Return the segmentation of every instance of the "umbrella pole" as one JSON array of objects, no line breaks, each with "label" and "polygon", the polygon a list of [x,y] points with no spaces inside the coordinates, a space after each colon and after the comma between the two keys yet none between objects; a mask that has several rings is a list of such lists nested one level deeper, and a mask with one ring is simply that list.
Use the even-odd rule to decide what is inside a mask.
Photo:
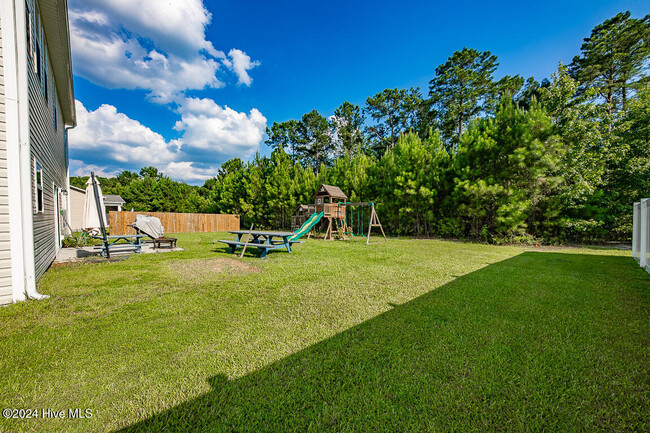
[{"label": "umbrella pole", "polygon": [[91,174],[95,199],[100,224],[100,228],[102,232],[103,241],[105,248],[106,258],[110,259],[110,254],[109,250],[108,243],[104,221],[104,211],[102,208],[99,197],[96,179],[94,172],[91,172]]}]

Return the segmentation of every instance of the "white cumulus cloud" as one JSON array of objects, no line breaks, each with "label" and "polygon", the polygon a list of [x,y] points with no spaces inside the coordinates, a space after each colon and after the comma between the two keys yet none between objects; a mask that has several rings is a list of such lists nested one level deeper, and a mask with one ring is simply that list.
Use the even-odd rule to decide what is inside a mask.
[{"label": "white cumulus cloud", "polygon": [[94,111],[88,111],[80,101],[76,101],[77,126],[69,131],[69,143],[71,152],[75,153],[75,159],[91,159],[98,162],[105,161],[104,165],[109,167],[122,165],[132,167],[137,167],[167,163],[178,156],[180,144],[176,141],[168,142],[159,134],[137,121],[117,111],[116,107],[106,104],[102,105]]},{"label": "white cumulus cloud", "polygon": [[106,104],[89,111],[80,101],[76,101],[78,126],[70,132],[71,174],[87,173],[91,170],[104,174],[117,173],[122,170],[139,170],[142,166],[154,165],[170,176],[189,181],[200,181],[215,175],[218,165],[232,157],[248,158],[258,150],[266,125],[266,119],[255,107],[248,112],[239,112],[227,106],[221,106],[211,99],[187,96],[195,92],[209,88],[218,89],[236,77],[238,84],[250,86],[253,81],[248,72],[260,64],[240,49],[231,49],[226,56],[205,35],[212,16],[201,0],[166,1],[154,0],[69,0],[70,33],[75,74],[103,87],[111,89],[144,90],[153,102],[165,104],[180,116],[174,127],[176,139],[170,139],[122,113],[114,106]]},{"label": "white cumulus cloud", "polygon": [[250,87],[253,79],[249,76],[248,71],[255,67],[260,65],[260,61],[252,61],[250,56],[238,49],[231,49],[228,54],[231,61],[224,62],[230,69],[234,71],[238,78],[238,84],[243,84]]},{"label": "white cumulus cloud", "polygon": [[181,162],[171,162],[161,169],[164,174],[174,179],[180,179],[189,183],[203,182],[217,175],[217,169],[214,167],[198,167],[195,163],[188,161],[183,161]]},{"label": "white cumulus cloud", "polygon": [[259,146],[266,126],[266,118],[254,107],[248,114],[236,111],[226,106],[222,107],[209,98],[186,98],[179,106],[178,111],[181,115],[181,120],[176,122],[174,129],[183,133],[180,140],[183,144],[183,150],[189,152],[204,153],[208,152],[215,153],[220,156],[233,155],[247,158],[256,152]]},{"label": "white cumulus cloud", "polygon": [[89,176],[92,171],[98,176],[103,177],[113,177],[119,174],[120,170],[107,170],[106,167],[98,166],[99,165],[88,164],[81,160],[75,159],[70,159],[70,176]]},{"label": "white cumulus cloud", "polygon": [[119,32],[126,31],[153,42],[156,46],[168,53],[181,57],[194,57],[196,53],[202,50],[215,57],[223,57],[223,53],[215,49],[212,43],[206,40],[205,29],[211,20],[211,15],[200,0],[167,1],[153,0],[70,0],[71,13],[78,14],[80,10],[103,18],[98,22],[104,29]]},{"label": "white cumulus cloud", "polygon": [[176,123],[175,128],[181,135],[178,139],[168,140],[148,127],[120,112],[114,106],[105,104],[92,111],[87,109],[80,101],[76,101],[77,127],[69,131],[69,139],[72,173],[76,175],[87,175],[91,171],[107,174],[116,174],[123,170],[137,171],[144,166],[154,165],[171,178],[193,182],[200,181],[216,176],[218,165],[233,157],[249,158],[259,148],[266,125],[266,119],[258,110],[252,109],[248,114],[236,111],[228,107],[221,107],[211,99],[187,98],[179,101],[178,110],[182,118]]},{"label": "white cumulus cloud", "polygon": [[210,41],[206,39],[205,30],[211,19],[211,15],[200,0],[191,0],[163,2],[156,0],[71,0],[69,13],[72,51],[75,73],[98,85],[108,88],[138,89],[149,91],[152,100],[163,104],[175,101],[181,92],[223,87],[224,82],[217,77],[222,63],[236,74],[240,83],[250,85],[251,79],[247,71],[259,64],[240,50],[232,50],[230,60],[223,52],[216,49]]}]

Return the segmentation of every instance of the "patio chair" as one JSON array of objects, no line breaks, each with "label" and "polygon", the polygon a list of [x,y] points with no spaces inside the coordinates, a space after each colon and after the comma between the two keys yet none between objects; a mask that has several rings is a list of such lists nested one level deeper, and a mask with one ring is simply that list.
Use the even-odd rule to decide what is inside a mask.
[{"label": "patio chair", "polygon": [[130,226],[134,228],[139,235],[141,233],[150,237],[153,241],[154,249],[160,249],[162,244],[168,244],[170,249],[175,248],[177,240],[178,239],[164,236],[164,229],[159,218],[145,215],[137,214],[136,219]]}]

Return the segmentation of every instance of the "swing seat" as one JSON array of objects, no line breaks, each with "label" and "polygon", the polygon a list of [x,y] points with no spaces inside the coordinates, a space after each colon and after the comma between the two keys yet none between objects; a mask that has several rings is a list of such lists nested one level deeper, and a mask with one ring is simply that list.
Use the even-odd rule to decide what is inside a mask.
[{"label": "swing seat", "polygon": [[[353,226],[354,224],[354,214],[353,209],[354,208],[350,207],[350,215],[349,222],[350,220],[349,232],[345,232],[352,237],[360,236],[365,238],[364,229],[364,215],[363,208],[357,211],[357,217],[356,234]],[[353,206],[359,204],[352,204]]]}]

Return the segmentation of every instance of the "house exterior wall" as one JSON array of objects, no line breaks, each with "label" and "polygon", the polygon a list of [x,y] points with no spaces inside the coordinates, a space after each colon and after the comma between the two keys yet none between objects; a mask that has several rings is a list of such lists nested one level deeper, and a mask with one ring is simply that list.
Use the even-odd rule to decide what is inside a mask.
[{"label": "house exterior wall", "polygon": [[5,91],[4,80],[3,46],[2,39],[2,17],[0,17],[0,305],[12,302],[12,288],[11,251],[9,217],[9,209],[7,175],[7,152],[6,129]]},{"label": "house exterior wall", "polygon": [[[66,2],[31,0],[3,0],[0,4],[0,304],[45,297],[37,292],[36,282],[48,268],[58,252],[63,229],[58,210],[65,211],[68,197],[63,193],[69,189],[66,125],[75,126],[74,100],[70,59]],[[42,181],[42,200],[37,200],[41,195],[36,193],[36,161],[39,167],[39,177]],[[58,94],[55,82],[63,88],[62,95]],[[50,55],[46,33],[54,54]]]},{"label": "house exterior wall", "polygon": [[[60,246],[60,234],[63,233],[62,220],[56,212],[65,208],[60,191],[67,190],[68,179],[67,170],[67,154],[65,132],[58,96],[53,78],[53,71],[39,13],[38,2],[31,0],[26,1],[32,5],[33,25],[33,43],[40,44],[40,49],[28,56],[29,128],[29,138],[32,163],[32,185],[34,208],[33,220],[34,236],[35,278],[39,279],[55,258]],[[43,208],[40,212],[37,208],[36,186],[36,163],[42,170]],[[40,53],[41,65],[40,74],[37,57]],[[60,192],[55,194],[55,188]]]}]

